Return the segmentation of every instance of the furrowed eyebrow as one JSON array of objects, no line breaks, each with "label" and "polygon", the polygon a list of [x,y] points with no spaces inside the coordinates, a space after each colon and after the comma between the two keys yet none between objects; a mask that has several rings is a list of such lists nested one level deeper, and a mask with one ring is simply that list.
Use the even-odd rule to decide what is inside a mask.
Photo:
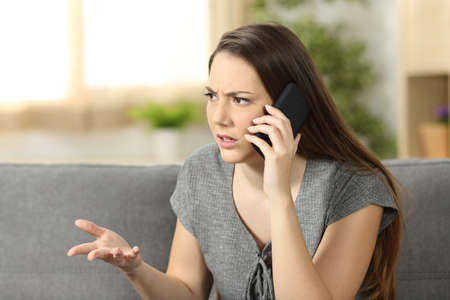
[{"label": "furrowed eyebrow", "polygon": [[[229,96],[234,96],[241,93],[252,94],[251,92],[245,91],[232,91],[227,93],[224,95]],[[210,92],[216,94],[216,92],[215,92],[208,86],[204,87]]]}]

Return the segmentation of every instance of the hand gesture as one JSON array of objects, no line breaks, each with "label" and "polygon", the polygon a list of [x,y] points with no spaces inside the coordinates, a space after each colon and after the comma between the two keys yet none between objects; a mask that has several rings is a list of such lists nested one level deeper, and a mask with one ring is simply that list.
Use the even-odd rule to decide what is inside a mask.
[{"label": "hand gesture", "polygon": [[81,219],[75,220],[75,225],[84,231],[96,237],[96,241],[91,242],[78,245],[73,247],[67,252],[67,256],[70,256],[82,254],[88,254],[87,259],[90,261],[97,259],[101,259],[113,265],[118,267],[122,270],[127,273],[131,272],[137,268],[142,263],[142,259],[139,254],[140,250],[138,246],[134,246],[132,250],[130,246],[121,236],[114,232],[105,228],[98,226],[92,222]]}]

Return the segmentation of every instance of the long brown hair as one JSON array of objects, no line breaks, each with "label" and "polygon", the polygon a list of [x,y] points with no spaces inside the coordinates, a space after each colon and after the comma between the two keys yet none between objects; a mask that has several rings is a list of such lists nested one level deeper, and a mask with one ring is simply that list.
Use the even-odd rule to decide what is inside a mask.
[{"label": "long brown hair", "polygon": [[359,291],[365,295],[367,299],[379,299],[388,300],[395,299],[396,293],[396,284],[395,271],[401,245],[401,238],[405,228],[400,190],[401,185],[395,177],[386,169],[378,158],[360,142],[354,131],[347,125],[335,104],[319,73],[306,49],[296,34],[286,27],[275,22],[244,25],[234,30],[224,33],[209,60],[209,72],[215,55],[222,50],[244,59],[254,67],[268,93],[272,99],[277,99],[285,85],[290,82],[295,82],[305,95],[311,110],[311,114],[300,131],[302,136],[299,143],[297,153],[308,158],[327,158],[336,160],[348,169],[359,171],[367,171],[380,177],[389,188],[394,198],[398,208],[398,214],[394,221],[378,235],[374,252],[363,283]]}]

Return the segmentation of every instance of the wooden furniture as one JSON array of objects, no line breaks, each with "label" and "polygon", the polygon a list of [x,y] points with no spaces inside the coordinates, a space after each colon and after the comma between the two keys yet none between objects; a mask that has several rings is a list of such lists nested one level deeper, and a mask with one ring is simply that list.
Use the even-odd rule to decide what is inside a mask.
[{"label": "wooden furniture", "polygon": [[[400,120],[398,146],[400,158],[418,157],[427,157],[425,149],[419,133],[426,123],[436,120],[435,109],[436,105],[449,105],[450,73],[450,1],[446,0],[400,0],[400,45],[401,61],[400,65],[401,83]],[[449,137],[447,133],[447,157],[450,157]]]}]

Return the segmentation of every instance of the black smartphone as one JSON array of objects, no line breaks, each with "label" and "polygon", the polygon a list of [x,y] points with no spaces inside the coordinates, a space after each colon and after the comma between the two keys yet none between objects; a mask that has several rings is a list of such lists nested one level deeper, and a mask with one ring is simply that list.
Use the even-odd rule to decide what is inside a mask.
[{"label": "black smartphone", "polygon": [[[305,121],[310,114],[310,108],[306,100],[305,96],[300,90],[296,84],[290,81],[285,87],[281,93],[274,106],[284,113],[291,123],[294,138],[300,130]],[[255,134],[255,135],[263,139],[271,146],[272,146],[269,136],[263,133],[259,132]],[[256,145],[252,143],[252,145],[255,149],[262,157],[264,160],[264,156],[262,152]],[[268,115],[267,111],[265,114]]]}]

